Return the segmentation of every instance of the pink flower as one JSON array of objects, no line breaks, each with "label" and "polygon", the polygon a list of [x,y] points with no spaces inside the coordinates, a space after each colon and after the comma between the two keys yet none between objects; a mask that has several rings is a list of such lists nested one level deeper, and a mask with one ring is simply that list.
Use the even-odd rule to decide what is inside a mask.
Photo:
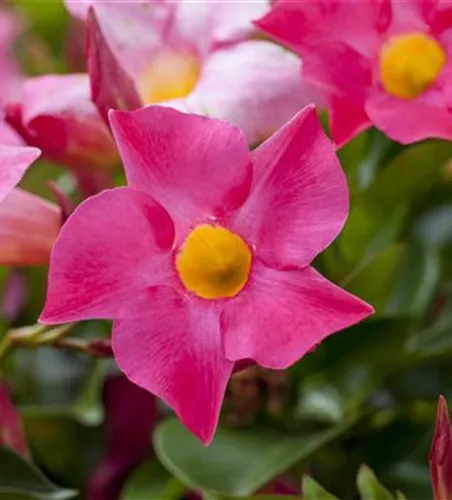
[{"label": "pink flower", "polygon": [[81,170],[109,170],[119,164],[119,157],[111,135],[90,98],[89,80],[87,75],[49,75],[27,79],[23,84],[21,102],[16,104],[9,104],[6,109],[8,122],[21,136],[26,143],[41,149],[44,156],[53,161]]},{"label": "pink flower", "polygon": [[255,23],[265,32],[303,56],[305,78],[323,89],[328,101],[332,134],[339,147],[373,124],[391,138],[404,144],[428,138],[452,139],[452,20],[447,12],[438,8],[434,0],[421,1],[415,0],[365,0],[358,2],[343,0],[314,1],[292,0],[278,0],[270,13]]},{"label": "pink flower", "polygon": [[48,324],[96,318],[113,319],[113,349],[120,368],[135,383],[152,392],[173,408],[184,424],[204,442],[209,444],[215,431],[226,385],[236,362],[250,359],[267,368],[286,369],[331,334],[372,314],[372,307],[330,283],[308,264],[339,234],[348,215],[348,194],[345,176],[312,107],[306,108],[251,154],[242,131],[226,122],[178,112],[167,107],[153,106],[132,112],[111,112],[111,124],[126,170],[129,187],[108,190],[82,203],[65,224],[52,252],[47,301],[40,320]]},{"label": "pink flower", "polygon": [[27,169],[40,154],[38,149],[28,147],[0,145],[0,265],[28,265],[43,264],[48,261],[51,248],[61,226],[61,215],[59,209],[54,205],[39,197],[15,187],[21,179]]},{"label": "pink flower", "polygon": [[209,0],[190,2],[184,0],[152,2],[141,1],[129,3],[93,1],[82,4],[68,0],[66,4],[76,15],[86,15],[86,6],[90,3],[95,7],[88,17],[88,63],[93,98],[106,121],[109,109],[134,109],[148,104],[161,103],[182,111],[201,114],[230,121],[244,131],[250,143],[256,143],[269,136],[289,119],[304,105],[315,100],[314,92],[301,79],[297,57],[276,45],[263,40],[248,40],[254,30],[251,20],[261,16],[268,8],[268,2],[260,0],[249,2],[213,2]]},{"label": "pink flower", "polygon": [[3,105],[6,100],[15,97],[20,83],[20,71],[12,50],[13,44],[20,31],[20,24],[15,15],[4,8],[0,7],[0,105]]},{"label": "pink flower", "polygon": [[442,395],[438,401],[438,406],[435,431],[429,458],[432,479],[433,495],[434,500],[452,500],[452,429],[449,417],[446,400]]}]

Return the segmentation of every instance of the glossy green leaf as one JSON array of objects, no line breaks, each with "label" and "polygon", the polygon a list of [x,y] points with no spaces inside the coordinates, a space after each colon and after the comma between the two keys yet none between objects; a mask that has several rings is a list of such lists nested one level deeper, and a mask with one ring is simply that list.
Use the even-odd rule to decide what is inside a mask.
[{"label": "glossy green leaf", "polygon": [[303,500],[338,500],[336,497],[328,492],[313,479],[310,477],[305,475],[303,478],[302,483]]},{"label": "glossy green leaf", "polygon": [[362,500],[394,500],[393,495],[382,486],[378,481],[375,475],[371,469],[365,465],[362,465],[358,473],[357,482],[357,486]]},{"label": "glossy green leaf", "polygon": [[219,429],[211,445],[206,447],[175,419],[168,419],[158,427],[154,436],[155,449],[163,465],[186,485],[220,495],[233,496],[243,496],[250,495],[279,474],[295,464],[306,459],[321,447],[348,430],[353,421],[347,421],[322,431],[293,433],[281,433],[265,428],[259,428],[235,430]]},{"label": "glossy green leaf", "polygon": [[161,464],[155,460],[146,462],[133,472],[127,481],[121,495],[121,500],[148,500],[152,498],[163,500],[178,500],[186,490],[186,487],[180,483],[177,479],[173,478]]},{"label": "glossy green leaf", "polygon": [[77,495],[77,491],[60,488],[49,481],[35,465],[6,448],[0,446],[0,499],[9,500],[64,500],[73,498]]}]

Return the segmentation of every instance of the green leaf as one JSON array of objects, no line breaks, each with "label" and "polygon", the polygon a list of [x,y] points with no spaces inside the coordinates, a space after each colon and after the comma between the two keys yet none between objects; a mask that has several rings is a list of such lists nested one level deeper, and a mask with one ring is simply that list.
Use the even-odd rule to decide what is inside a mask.
[{"label": "green leaf", "polygon": [[401,267],[396,277],[397,284],[385,309],[385,314],[392,315],[423,316],[429,306],[438,283],[440,271],[440,261],[438,251],[433,247],[414,241],[410,245],[405,253],[401,262]]},{"label": "green leaf", "polygon": [[321,447],[347,430],[354,422],[350,420],[321,431],[305,433],[279,433],[266,428],[258,428],[234,430],[219,429],[212,444],[206,447],[175,419],[169,419],[159,425],[154,435],[154,442],[157,455],[164,466],[186,485],[218,495],[235,496],[246,496],[254,492],[291,466],[307,458]]},{"label": "green leaf", "polygon": [[9,500],[64,500],[73,498],[77,495],[77,491],[60,488],[49,481],[36,466],[26,460],[7,448],[0,447],[0,499]]},{"label": "green leaf", "polygon": [[374,306],[377,312],[382,312],[390,294],[393,289],[396,275],[403,258],[405,247],[401,244],[395,244],[388,247],[373,258],[355,270],[342,284],[350,291],[368,302]]},{"label": "green leaf", "polygon": [[338,498],[328,492],[313,479],[306,475],[303,477],[302,484],[303,500],[336,500]]},{"label": "green leaf", "polygon": [[186,492],[186,487],[180,483],[177,479],[173,478],[161,464],[155,460],[146,462],[134,471],[126,483],[123,491],[121,494],[121,500],[148,500],[152,498],[163,500],[177,500]]},{"label": "green leaf", "polygon": [[357,481],[357,485],[359,492],[361,496],[361,500],[394,500],[393,495],[384,488],[378,481],[375,475],[371,469],[365,465],[362,465],[358,473]]}]

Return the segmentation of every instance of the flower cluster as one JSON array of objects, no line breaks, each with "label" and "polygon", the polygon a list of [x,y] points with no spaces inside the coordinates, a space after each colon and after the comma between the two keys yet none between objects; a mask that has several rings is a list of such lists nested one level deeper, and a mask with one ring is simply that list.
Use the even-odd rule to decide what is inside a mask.
[{"label": "flower cluster", "polygon": [[[373,307],[327,280],[312,267],[313,260],[340,234],[349,213],[349,189],[335,150],[372,126],[403,145],[429,138],[452,140],[452,8],[448,2],[437,0],[289,0],[241,2],[166,0],[115,2],[65,0],[65,5],[87,37],[86,73],[22,76],[0,37],[0,107],[0,262],[9,265],[49,264],[47,299],[39,322],[55,324],[95,319],[113,320],[112,346],[119,369],[134,383],[164,400],[195,435],[208,444],[214,435],[229,378],[233,372],[250,363],[278,371],[290,367],[330,335],[370,316]],[[45,160],[64,165],[80,185],[84,200],[74,208],[58,187],[56,205],[15,187],[40,153]],[[21,29],[9,13],[0,9],[0,36],[11,41]],[[317,114],[327,109],[333,141],[325,133]],[[120,164],[124,169],[126,185],[121,181]]]}]

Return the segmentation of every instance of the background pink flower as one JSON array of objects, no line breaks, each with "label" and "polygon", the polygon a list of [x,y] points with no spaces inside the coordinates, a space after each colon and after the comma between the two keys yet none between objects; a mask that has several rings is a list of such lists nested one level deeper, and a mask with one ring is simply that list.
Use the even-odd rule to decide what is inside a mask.
[{"label": "background pink flower", "polygon": [[452,80],[451,31],[448,12],[439,8],[434,1],[419,2],[414,0],[400,2],[396,0],[371,0],[360,2],[349,2],[342,0],[308,2],[287,0],[279,0],[270,12],[256,23],[262,30],[303,56],[305,77],[323,90],[328,100],[332,133],[336,143],[340,146],[373,124],[391,138],[404,144],[428,138],[452,139],[451,84]]},{"label": "background pink flower", "polygon": [[[109,109],[133,109],[148,104],[163,103],[182,111],[201,114],[227,120],[240,127],[245,133],[250,143],[256,143],[267,137],[291,117],[304,105],[316,99],[314,91],[300,79],[300,68],[294,55],[269,42],[250,38],[255,31],[251,21],[264,14],[269,5],[266,1],[246,2],[190,2],[181,0],[172,2],[89,2],[94,8],[88,16],[88,65],[91,78],[93,98],[106,120]],[[75,15],[86,15],[86,8],[69,1],[65,3]]]},{"label": "background pink flower", "polygon": [[95,318],[113,319],[113,347],[119,367],[134,382],[165,400],[185,423],[204,443],[210,442],[214,434],[227,382],[236,362],[249,358],[268,368],[283,369],[293,364],[329,335],[370,315],[373,308],[327,281],[308,264],[338,235],[348,214],[347,184],[333,148],[323,131],[312,107],[305,109],[251,154],[241,131],[228,123],[153,105],[133,112],[111,112],[111,124],[126,170],[128,187],[105,191],[81,204],[64,226],[52,253],[47,302],[40,321],[48,324]]}]

